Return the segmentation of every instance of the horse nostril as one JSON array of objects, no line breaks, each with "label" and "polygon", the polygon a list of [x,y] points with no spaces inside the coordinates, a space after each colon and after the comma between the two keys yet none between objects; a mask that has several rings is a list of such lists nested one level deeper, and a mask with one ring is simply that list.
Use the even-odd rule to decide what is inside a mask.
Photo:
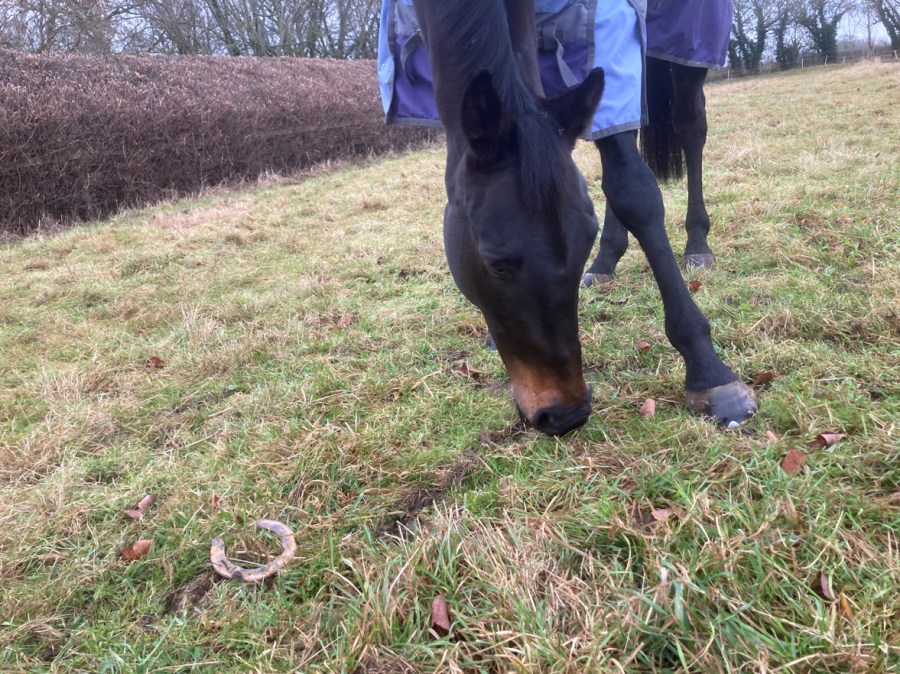
[{"label": "horse nostril", "polygon": [[549,412],[543,409],[537,411],[532,418],[531,422],[534,427],[543,432],[553,435],[558,434],[546,429],[554,427],[553,419],[553,415]]},{"label": "horse nostril", "polygon": [[539,409],[532,416],[531,423],[536,429],[549,435],[563,435],[583,425],[587,420],[591,412],[590,403],[570,407],[562,405]]}]

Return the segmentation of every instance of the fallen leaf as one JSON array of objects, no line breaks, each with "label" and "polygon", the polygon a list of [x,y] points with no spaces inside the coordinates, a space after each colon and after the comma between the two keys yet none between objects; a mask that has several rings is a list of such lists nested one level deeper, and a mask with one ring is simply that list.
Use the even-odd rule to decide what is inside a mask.
[{"label": "fallen leaf", "polygon": [[635,342],[635,346],[639,352],[645,352],[652,348],[651,344],[643,340],[639,340]]},{"label": "fallen leaf", "polygon": [[448,608],[446,602],[441,595],[436,595],[432,603],[431,610],[431,627],[439,636],[443,637],[448,635],[450,631],[450,621]]},{"label": "fallen leaf", "polygon": [[156,500],[156,496],[153,494],[148,494],[141,499],[135,508],[131,509],[127,509],[123,511],[128,517],[137,520],[141,519],[146,512],[153,504]]},{"label": "fallen leaf", "polygon": [[840,603],[842,611],[846,618],[853,620],[854,616],[849,604],[848,600],[843,592],[839,593],[840,599]]},{"label": "fallen leaf", "polygon": [[820,449],[831,446],[847,436],[846,434],[836,433],[821,433],[810,444],[811,447]]},{"label": "fallen leaf", "polygon": [[697,292],[700,288],[702,284],[699,280],[691,280],[688,285],[692,293],[693,292]]},{"label": "fallen leaf", "polygon": [[827,575],[820,570],[816,575],[811,585],[811,589],[820,597],[825,600],[830,602],[835,600]]},{"label": "fallen leaf", "polygon": [[806,457],[804,453],[798,450],[789,450],[784,459],[781,466],[785,473],[792,475],[798,472],[806,460]]},{"label": "fallen leaf", "polygon": [[760,387],[764,386],[772,381],[777,377],[777,373],[772,371],[765,371],[758,374],[752,383],[753,387]]},{"label": "fallen leaf", "polygon": [[344,314],[346,315],[342,315],[338,322],[338,327],[344,329],[348,328],[353,322],[353,316]]},{"label": "fallen leaf", "polygon": [[218,494],[214,494],[209,498],[209,503],[210,509],[214,512],[218,512],[221,508],[221,499]]},{"label": "fallen leaf", "polygon": [[456,373],[462,376],[466,377],[470,377],[476,381],[480,380],[483,376],[482,372],[468,366],[467,362],[463,361],[459,368],[456,371]]},{"label": "fallen leaf", "polygon": [[152,540],[148,539],[139,539],[132,545],[123,549],[121,552],[121,556],[128,561],[137,561],[146,555],[152,544]]},{"label": "fallen leaf", "polygon": [[159,369],[164,367],[165,365],[164,361],[160,358],[156,356],[150,356],[145,363],[145,367],[149,369]]},{"label": "fallen leaf", "polygon": [[671,508],[662,508],[660,509],[655,509],[651,510],[651,516],[654,520],[659,521],[666,521],[673,514]]},{"label": "fallen leaf", "polygon": [[643,417],[649,419],[654,417],[656,410],[656,404],[654,399],[648,397],[642,404],[639,409],[639,414]]},{"label": "fallen leaf", "polygon": [[764,437],[767,444],[771,444],[778,441],[778,437],[775,433],[770,430],[765,432]]}]

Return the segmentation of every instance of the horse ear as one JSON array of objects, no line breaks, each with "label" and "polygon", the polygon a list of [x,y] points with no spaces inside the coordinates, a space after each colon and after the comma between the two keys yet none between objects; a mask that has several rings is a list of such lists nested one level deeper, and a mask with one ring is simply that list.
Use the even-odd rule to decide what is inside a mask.
[{"label": "horse ear", "polygon": [[502,145],[509,135],[514,124],[511,116],[505,108],[496,91],[489,71],[483,69],[469,83],[463,96],[461,117],[463,130],[470,146],[479,160],[488,161],[495,159]]},{"label": "horse ear", "polygon": [[588,127],[599,103],[604,89],[605,78],[603,68],[594,68],[581,83],[557,97],[546,101],[547,108],[557,121],[563,138],[573,147],[577,139]]}]

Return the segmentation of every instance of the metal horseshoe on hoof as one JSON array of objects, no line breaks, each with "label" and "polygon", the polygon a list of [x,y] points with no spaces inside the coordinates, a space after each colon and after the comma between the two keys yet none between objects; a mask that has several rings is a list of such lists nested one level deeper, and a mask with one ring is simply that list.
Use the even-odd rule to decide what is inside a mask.
[{"label": "metal horseshoe on hoof", "polygon": [[258,568],[252,569],[245,569],[236,565],[227,558],[224,547],[224,541],[220,538],[214,538],[211,544],[210,559],[215,572],[226,579],[237,579],[243,582],[252,583],[260,581],[281,571],[294,556],[296,549],[296,544],[293,531],[285,524],[273,520],[261,519],[255,522],[257,528],[269,530],[277,535],[283,547],[283,552],[272,561]]}]

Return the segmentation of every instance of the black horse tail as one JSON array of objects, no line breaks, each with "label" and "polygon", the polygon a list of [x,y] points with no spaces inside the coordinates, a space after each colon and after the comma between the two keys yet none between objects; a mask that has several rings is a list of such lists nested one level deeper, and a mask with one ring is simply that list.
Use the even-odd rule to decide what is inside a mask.
[{"label": "black horse tail", "polygon": [[659,181],[677,180],[682,177],[684,169],[682,150],[676,136],[673,116],[674,100],[674,88],[669,62],[647,56],[645,66],[647,99],[649,123],[641,129],[640,146],[643,158]]}]

